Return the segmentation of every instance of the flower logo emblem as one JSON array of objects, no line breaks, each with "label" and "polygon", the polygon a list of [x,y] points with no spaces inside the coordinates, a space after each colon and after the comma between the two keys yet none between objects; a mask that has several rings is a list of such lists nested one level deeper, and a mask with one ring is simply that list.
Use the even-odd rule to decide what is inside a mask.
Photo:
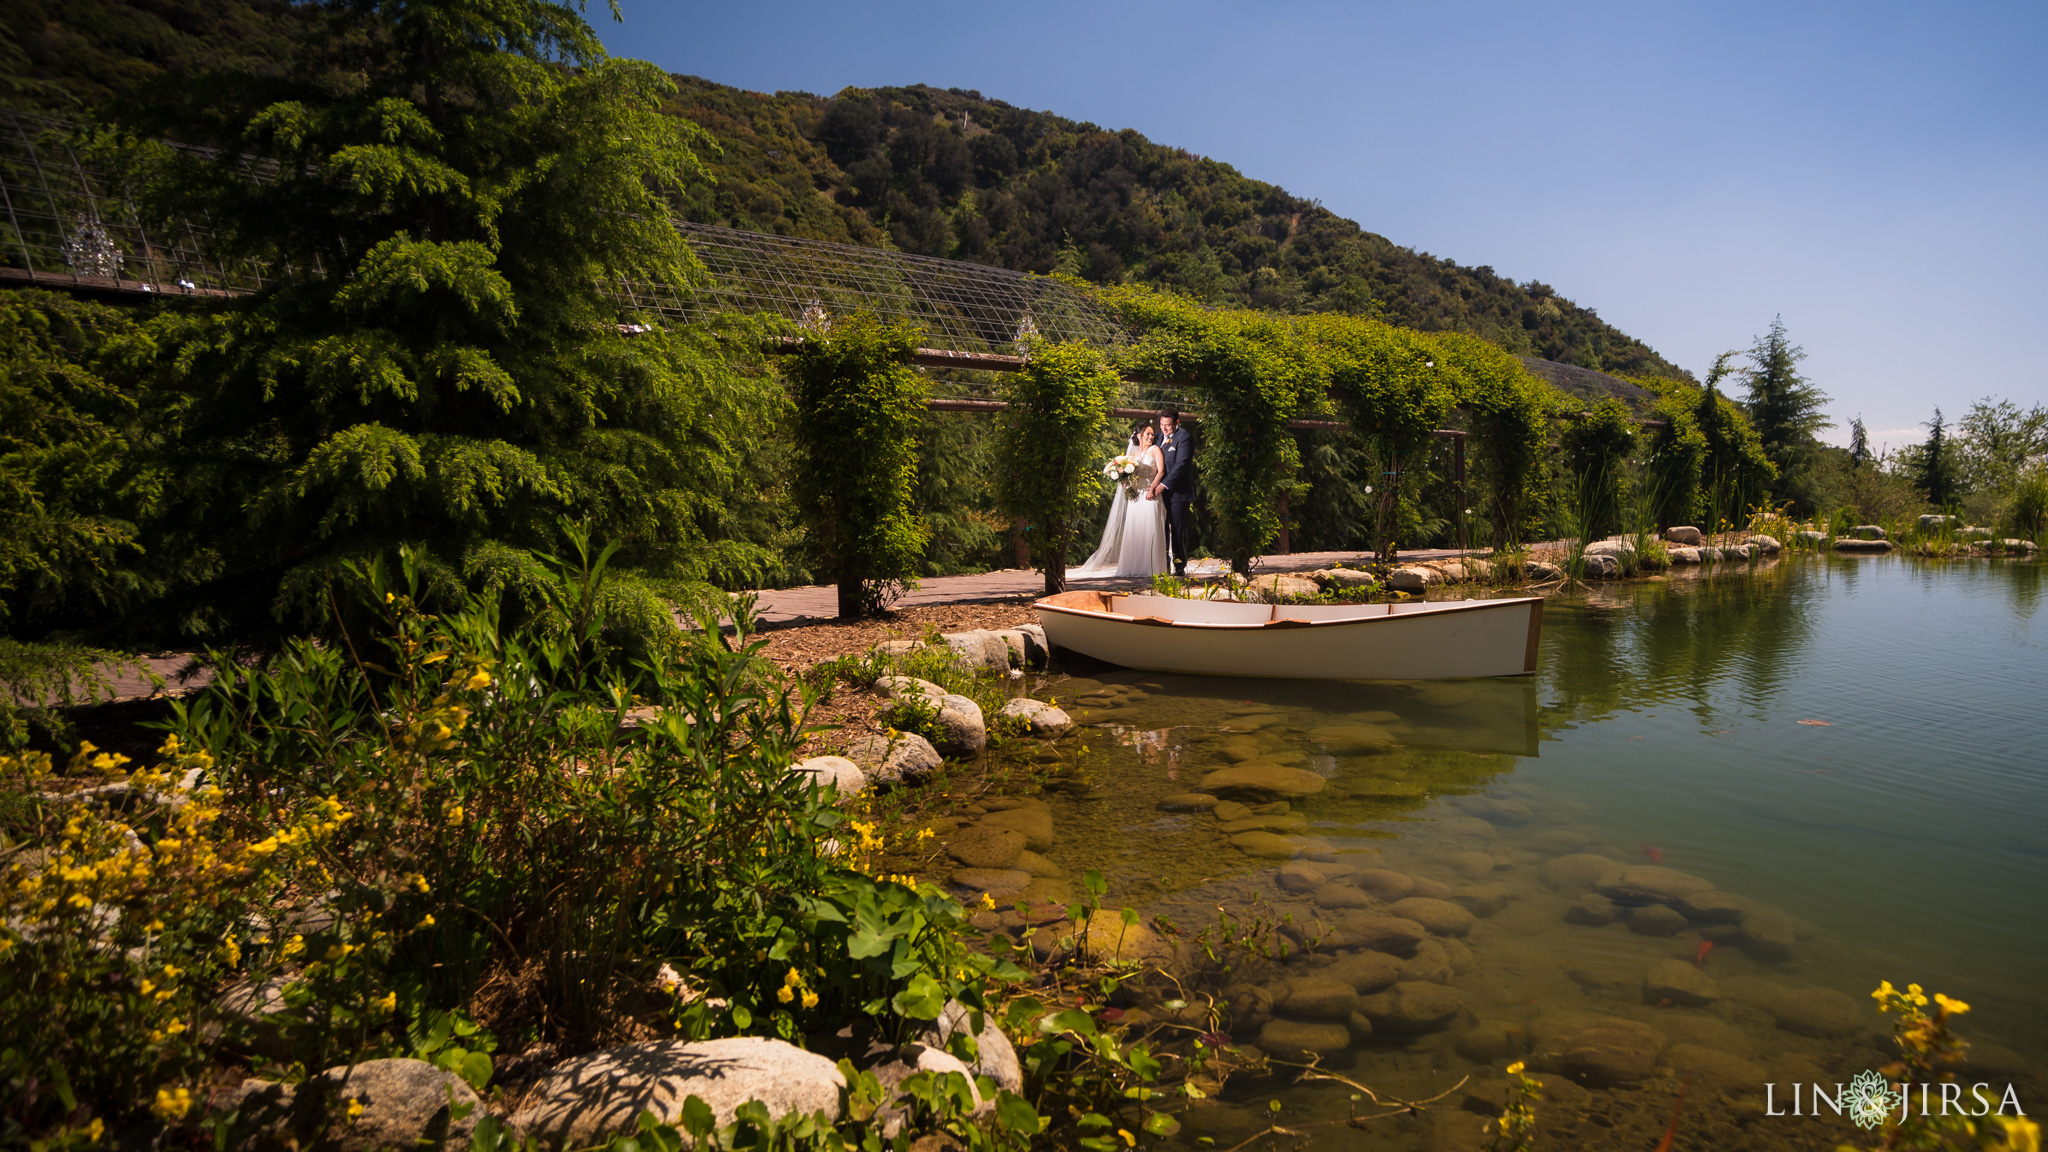
[{"label": "flower logo emblem", "polygon": [[1892,1089],[1882,1076],[1872,1070],[1864,1070],[1856,1075],[1849,1084],[1843,1100],[1844,1111],[1860,1128],[1869,1129],[1879,1127],[1893,1110],[1903,1105],[1904,1095],[1902,1091]]}]

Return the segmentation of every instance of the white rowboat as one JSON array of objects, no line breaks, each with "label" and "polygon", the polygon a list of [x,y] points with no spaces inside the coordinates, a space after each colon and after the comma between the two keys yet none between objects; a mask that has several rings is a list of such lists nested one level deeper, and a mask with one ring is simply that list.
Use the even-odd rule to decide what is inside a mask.
[{"label": "white rowboat", "polygon": [[1539,597],[1469,601],[1350,605],[1273,605],[1129,595],[1095,591],[1071,591],[1036,601],[1033,608],[1050,644],[1133,669],[1205,675],[1306,679],[1435,679],[1527,675],[1536,671],[1543,600]]}]

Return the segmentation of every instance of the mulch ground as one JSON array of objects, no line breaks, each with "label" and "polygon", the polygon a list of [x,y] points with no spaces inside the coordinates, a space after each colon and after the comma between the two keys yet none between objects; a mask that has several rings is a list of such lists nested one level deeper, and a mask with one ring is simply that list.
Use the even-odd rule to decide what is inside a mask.
[{"label": "mulch ground", "polygon": [[[803,675],[822,662],[864,652],[887,640],[920,640],[931,634],[984,629],[1003,629],[1033,622],[1029,596],[1010,602],[912,605],[903,607],[875,619],[852,622],[831,621],[780,626],[760,634],[768,642],[762,654],[794,678]],[[883,701],[877,696],[839,684],[810,713],[810,723],[834,728],[811,738],[804,750],[811,755],[840,750],[856,737],[883,732],[877,716]]]}]

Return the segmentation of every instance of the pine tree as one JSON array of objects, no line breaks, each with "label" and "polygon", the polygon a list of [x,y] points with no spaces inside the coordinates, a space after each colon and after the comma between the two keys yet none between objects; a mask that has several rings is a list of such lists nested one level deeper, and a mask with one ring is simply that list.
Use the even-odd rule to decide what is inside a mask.
[{"label": "pine tree", "polygon": [[276,278],[265,293],[159,319],[153,328],[170,385],[185,394],[174,462],[187,480],[166,545],[207,553],[217,577],[193,596],[246,627],[270,611],[298,624],[325,613],[321,588],[342,562],[424,543],[441,577],[518,587],[536,576],[528,550],[560,545],[559,518],[582,520],[593,538],[624,546],[618,561],[658,580],[756,579],[769,553],[735,536],[750,501],[750,465],[784,403],[750,330],[727,342],[706,331],[664,326],[621,300],[624,286],[690,286],[702,272],[669,220],[664,195],[701,181],[701,129],[659,111],[674,85],[653,65],[611,60],[575,10],[544,0],[333,0],[320,9],[330,34],[304,46],[282,99],[214,110],[185,134],[202,138],[209,122],[238,124],[233,147],[216,155],[163,155],[152,171],[152,201],[169,215],[214,222],[222,258],[259,260]]},{"label": "pine tree", "polygon": [[1919,446],[1910,459],[1910,467],[1916,486],[1934,507],[1944,509],[1951,506],[1957,495],[1957,464],[1941,410],[1937,406],[1932,421],[1924,425],[1931,430],[1927,441]]},{"label": "pine tree", "polygon": [[1860,468],[1870,460],[1870,454],[1866,431],[1860,416],[1850,420],[1851,436],[1849,451],[1852,466]]},{"label": "pine tree", "polygon": [[1748,389],[1747,410],[1765,451],[1778,473],[1775,496],[1792,501],[1798,511],[1810,511],[1814,505],[1818,444],[1814,434],[1830,425],[1820,410],[1829,398],[1797,372],[1797,365],[1806,355],[1802,349],[1789,343],[1782,317],[1777,317],[1766,335],[1757,339],[1748,355],[1750,363],[1743,373]]}]

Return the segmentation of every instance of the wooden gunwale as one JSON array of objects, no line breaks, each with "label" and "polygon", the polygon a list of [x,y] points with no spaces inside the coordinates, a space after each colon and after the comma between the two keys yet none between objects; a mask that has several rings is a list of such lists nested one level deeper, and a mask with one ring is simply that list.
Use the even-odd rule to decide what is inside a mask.
[{"label": "wooden gunwale", "polygon": [[[1106,605],[1111,594],[1092,591],[1063,593],[1034,602],[1033,608],[1073,615],[1103,617],[1141,625],[1233,631],[1252,631],[1261,629],[1368,625],[1388,621],[1415,618],[1419,613],[1386,614],[1323,620],[1275,619],[1253,624],[1234,624],[1164,619],[1157,616],[1136,616],[1110,611]],[[1429,615],[1443,615],[1533,602],[1526,665],[1527,671],[1534,672],[1540,636],[1541,596],[1464,602],[1430,610]],[[1095,597],[1105,606],[1093,609],[1079,608],[1055,602],[1068,597]]]}]

